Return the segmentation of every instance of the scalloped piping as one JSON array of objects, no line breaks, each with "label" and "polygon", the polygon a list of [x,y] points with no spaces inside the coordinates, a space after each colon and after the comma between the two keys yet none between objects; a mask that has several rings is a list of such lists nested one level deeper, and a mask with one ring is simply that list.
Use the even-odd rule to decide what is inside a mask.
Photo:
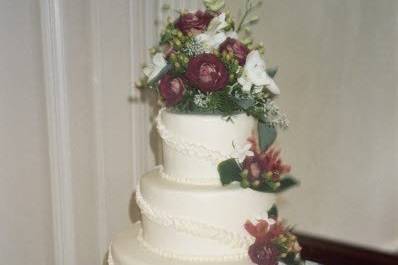
[{"label": "scalloped piping", "polygon": [[137,185],[136,194],[136,198],[137,204],[141,210],[141,213],[147,217],[151,221],[163,226],[170,226],[179,231],[195,236],[215,240],[234,249],[241,249],[245,254],[250,244],[254,241],[251,238],[243,234],[235,233],[219,227],[201,222],[195,221],[185,217],[175,217],[153,208],[147,203],[143,197],[140,189],[140,185]]},{"label": "scalloped piping", "polygon": [[219,257],[199,256],[188,256],[182,255],[154,247],[144,240],[143,235],[143,231],[141,227],[140,228],[137,237],[138,242],[145,248],[151,252],[164,258],[172,259],[177,260],[189,262],[233,262],[242,260],[248,257],[247,250],[243,253],[243,252],[238,254],[232,255],[227,255]]},{"label": "scalloped piping", "polygon": [[186,155],[193,156],[206,160],[213,162],[215,164],[216,164],[231,157],[229,154],[224,154],[223,152],[213,149],[201,144],[190,142],[179,137],[170,132],[162,122],[162,114],[165,110],[165,108],[161,108],[156,118],[156,124],[160,137],[163,139],[164,143],[181,153]]},{"label": "scalloped piping", "polygon": [[159,170],[161,178],[174,182],[178,183],[195,185],[204,186],[218,186],[216,187],[222,186],[221,182],[219,179],[211,178],[179,178],[171,176],[164,172],[163,167],[164,166],[159,166]]}]

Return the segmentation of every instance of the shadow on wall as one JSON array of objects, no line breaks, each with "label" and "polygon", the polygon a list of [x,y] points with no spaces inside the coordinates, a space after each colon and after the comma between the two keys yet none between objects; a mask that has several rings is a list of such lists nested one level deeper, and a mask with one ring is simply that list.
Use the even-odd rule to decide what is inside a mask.
[{"label": "shadow on wall", "polygon": [[135,191],[130,198],[129,209],[129,214],[130,220],[133,224],[134,223],[140,220],[141,216],[140,211],[135,199],[136,193]]},{"label": "shadow on wall", "polygon": [[129,97],[128,100],[131,104],[140,104],[149,105],[149,120],[144,121],[150,124],[149,135],[149,145],[154,156],[155,160],[155,164],[157,165],[162,163],[162,150],[160,138],[157,131],[155,121],[158,112],[160,108],[157,95],[152,91],[145,89],[139,89],[139,97]]}]

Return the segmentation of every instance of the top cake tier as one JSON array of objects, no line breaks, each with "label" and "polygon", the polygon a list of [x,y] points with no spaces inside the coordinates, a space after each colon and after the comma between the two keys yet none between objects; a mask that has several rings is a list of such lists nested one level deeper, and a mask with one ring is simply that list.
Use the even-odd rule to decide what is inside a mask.
[{"label": "top cake tier", "polygon": [[173,181],[198,185],[212,185],[216,186],[221,184],[217,168],[218,163],[233,156],[247,144],[247,140],[252,134],[256,124],[255,120],[245,114],[241,114],[233,115],[228,119],[219,115],[178,114],[162,109],[159,113],[157,120],[157,127],[163,143],[163,170],[162,177],[166,178]]}]

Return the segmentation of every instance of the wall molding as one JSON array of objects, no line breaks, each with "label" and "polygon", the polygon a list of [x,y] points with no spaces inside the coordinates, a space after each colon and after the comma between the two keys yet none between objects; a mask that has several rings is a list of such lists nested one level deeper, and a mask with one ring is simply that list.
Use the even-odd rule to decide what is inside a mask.
[{"label": "wall molding", "polygon": [[54,256],[56,265],[76,265],[75,237],[74,220],[73,200],[70,140],[70,125],[68,99],[68,87],[66,75],[66,60],[64,52],[64,30],[62,8],[63,4],[63,0],[41,0],[40,2],[44,65],[45,70],[46,96],[48,126],[50,171],[53,220]]},{"label": "wall molding", "polygon": [[96,185],[95,189],[96,199],[97,234],[98,264],[101,264],[102,255],[106,252],[110,240],[108,214],[108,182],[105,175],[105,158],[104,143],[103,96],[103,60],[102,49],[101,14],[101,7],[98,0],[90,0],[91,31],[92,63],[92,84],[93,106],[95,154],[94,152],[95,162],[94,168],[95,172],[95,181]]}]

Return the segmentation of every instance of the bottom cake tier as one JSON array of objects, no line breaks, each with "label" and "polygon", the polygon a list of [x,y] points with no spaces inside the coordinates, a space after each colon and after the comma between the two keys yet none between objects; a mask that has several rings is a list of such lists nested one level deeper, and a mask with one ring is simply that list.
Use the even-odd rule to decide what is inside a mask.
[{"label": "bottom cake tier", "polygon": [[[181,261],[161,256],[154,253],[145,247],[139,240],[141,228],[141,223],[137,222],[129,229],[113,238],[112,242],[109,248],[108,257],[108,265],[253,265],[253,264],[248,257],[242,260],[234,262],[193,262]],[[306,261],[304,265],[318,265],[315,263]],[[279,261],[278,265],[286,265]]]},{"label": "bottom cake tier", "polygon": [[109,265],[188,265],[204,265],[202,264],[211,265],[248,265],[252,264],[248,258],[234,262],[191,262],[176,260],[170,257],[163,257],[147,249],[139,240],[139,234],[141,230],[141,226],[140,222],[137,222],[128,230],[120,234],[114,238],[109,249],[108,261]]}]

